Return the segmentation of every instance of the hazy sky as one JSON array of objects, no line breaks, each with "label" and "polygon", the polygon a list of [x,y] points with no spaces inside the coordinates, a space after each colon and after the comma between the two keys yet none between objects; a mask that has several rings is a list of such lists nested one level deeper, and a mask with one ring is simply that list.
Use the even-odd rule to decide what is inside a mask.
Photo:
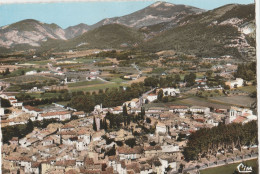
[{"label": "hazy sky", "polygon": [[[115,2],[117,1],[109,2],[100,2],[73,2],[45,3],[9,4],[0,4],[0,26],[8,25],[21,20],[28,19],[35,19],[47,23],[55,23],[64,28],[81,23],[85,23],[91,25],[103,19],[118,16],[122,16],[134,12],[152,4],[157,1],[125,1]],[[223,5],[232,3],[247,4],[254,3],[254,0],[168,0],[168,2],[175,4],[182,4],[189,5],[208,10],[210,10]],[[19,2],[24,0],[1,0],[1,3],[9,2],[8,3],[15,1]],[[46,2],[46,0],[41,0],[41,2]],[[31,1],[33,0],[26,0]]]}]

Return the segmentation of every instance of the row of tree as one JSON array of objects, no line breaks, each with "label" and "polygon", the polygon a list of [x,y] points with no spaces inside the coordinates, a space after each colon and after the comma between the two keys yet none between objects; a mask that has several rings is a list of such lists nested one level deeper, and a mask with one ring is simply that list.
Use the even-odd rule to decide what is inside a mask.
[{"label": "row of tree", "polygon": [[128,86],[125,90],[123,87],[117,88],[113,88],[97,93],[91,93],[93,94],[87,93],[78,93],[73,96],[69,104],[69,106],[78,110],[82,110],[86,112],[90,112],[93,111],[95,105],[100,104],[102,103],[103,107],[111,107],[120,106],[126,101],[128,101],[134,98],[138,98],[139,97],[145,92],[149,90],[150,88],[146,86],[145,87],[143,83],[133,83],[129,88]]},{"label": "row of tree", "polygon": [[239,64],[237,70],[237,71],[234,75],[235,77],[240,78],[241,78],[248,81],[255,80],[256,78],[256,62],[250,62],[252,63],[243,64]]},{"label": "row of tree", "polygon": [[175,74],[177,75],[167,75],[166,77],[162,77],[156,76],[148,77],[144,80],[144,84],[145,86],[154,87],[176,87],[177,83],[181,82],[181,78],[179,74]]},{"label": "row of tree", "polygon": [[201,157],[209,157],[215,155],[219,152],[224,151],[224,155],[226,155],[226,152],[232,152],[233,154],[235,147],[241,151],[242,151],[242,146],[248,146],[253,145],[258,143],[257,134],[257,125],[256,121],[251,121],[243,125],[238,123],[234,123],[226,125],[227,124],[220,124],[216,127],[210,128],[203,128],[193,133],[189,136],[187,145],[184,149],[183,155],[187,161],[194,160],[200,160]]}]

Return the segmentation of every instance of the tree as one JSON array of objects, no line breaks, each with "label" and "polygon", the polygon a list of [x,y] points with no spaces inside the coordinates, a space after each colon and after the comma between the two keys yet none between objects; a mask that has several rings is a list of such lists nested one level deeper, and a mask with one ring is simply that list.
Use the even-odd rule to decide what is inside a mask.
[{"label": "tree", "polygon": [[179,74],[176,74],[174,78],[175,78],[175,82],[177,83],[181,81],[181,78]]},{"label": "tree", "polygon": [[104,129],[103,120],[101,118],[100,123],[100,130]]},{"label": "tree", "polygon": [[27,134],[32,132],[34,128],[33,123],[31,119],[29,119],[27,123],[26,128]]},{"label": "tree", "polygon": [[123,109],[123,116],[127,116],[128,115],[127,110],[126,104],[124,104]]},{"label": "tree", "polygon": [[105,132],[107,129],[107,122],[105,117],[103,122],[104,128]]},{"label": "tree", "polygon": [[25,71],[23,70],[21,70],[21,75],[24,75],[25,73]]},{"label": "tree", "polygon": [[0,98],[1,103],[1,107],[11,107],[11,105],[9,101],[9,100],[2,98]]},{"label": "tree", "polygon": [[10,74],[10,72],[9,68],[6,68],[6,69],[3,75],[5,76],[9,74]]},{"label": "tree", "polygon": [[136,144],[136,139],[135,138],[131,138],[127,140],[126,139],[125,144],[131,147],[132,149]]},{"label": "tree", "polygon": [[185,75],[184,80],[185,81],[187,82],[186,86],[189,86],[187,87],[192,86],[195,84],[196,74],[192,73],[191,73],[187,75]]},{"label": "tree", "polygon": [[97,131],[96,120],[94,116],[93,118],[93,130],[96,131]]},{"label": "tree", "polygon": [[144,81],[144,85],[146,86],[157,87],[159,82],[159,80],[157,78],[153,77],[147,77]]},{"label": "tree", "polygon": [[163,91],[164,90],[160,89],[157,95],[157,99],[158,101],[162,101],[163,95]]},{"label": "tree", "polygon": [[212,76],[213,72],[212,70],[208,70],[208,72],[207,70],[205,74],[207,78],[210,78]]},{"label": "tree", "polygon": [[145,108],[143,107],[141,107],[141,119],[144,120],[145,112]]},{"label": "tree", "polygon": [[150,124],[151,122],[151,120],[148,116],[146,119],[146,122]]}]

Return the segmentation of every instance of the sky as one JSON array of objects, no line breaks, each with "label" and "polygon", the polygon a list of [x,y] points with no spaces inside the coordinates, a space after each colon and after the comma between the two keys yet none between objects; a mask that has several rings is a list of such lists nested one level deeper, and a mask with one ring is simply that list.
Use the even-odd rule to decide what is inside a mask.
[{"label": "sky", "polygon": [[[112,1],[108,2],[107,0],[99,1],[79,2],[52,2],[54,1],[61,1],[59,0],[41,0],[41,2],[48,2],[53,1],[50,3],[34,3],[38,0],[0,0],[0,26],[4,26],[26,19],[33,19],[38,20],[42,22],[49,23],[55,23],[64,28],[82,23],[90,25],[94,24],[105,18],[109,18],[113,17],[126,15],[146,7],[156,2],[157,1]],[[169,0],[165,2],[176,4],[183,4],[192,6],[208,10],[210,10],[224,5],[233,3],[246,4],[254,3],[254,0]],[[30,2],[35,2],[33,3],[20,3],[25,1]],[[62,0],[65,1],[70,1],[68,0]],[[82,1],[84,0],[77,0]]]}]

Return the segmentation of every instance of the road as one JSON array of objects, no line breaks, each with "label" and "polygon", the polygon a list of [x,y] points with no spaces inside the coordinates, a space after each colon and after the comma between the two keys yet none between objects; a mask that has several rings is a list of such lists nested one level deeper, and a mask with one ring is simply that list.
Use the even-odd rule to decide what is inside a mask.
[{"label": "road", "polygon": [[[183,172],[198,173],[199,170],[202,170],[215,167],[224,166],[224,165],[236,163],[258,158],[258,153],[252,153],[254,154],[249,154],[241,156],[237,156],[236,158],[230,158],[223,160],[221,160],[206,164],[199,164],[195,166],[188,168],[184,168]],[[175,174],[179,173],[176,171],[172,171],[174,172],[170,172],[170,174]]]}]

